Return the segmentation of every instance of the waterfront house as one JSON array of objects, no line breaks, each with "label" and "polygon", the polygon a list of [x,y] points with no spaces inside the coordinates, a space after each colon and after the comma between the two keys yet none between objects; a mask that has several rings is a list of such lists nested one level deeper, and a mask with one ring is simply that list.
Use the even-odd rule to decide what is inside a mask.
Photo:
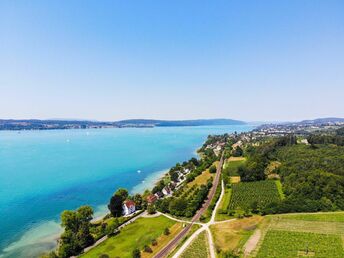
[{"label": "waterfront house", "polygon": [[167,196],[170,196],[172,193],[171,189],[167,186],[165,186],[162,191],[163,194]]},{"label": "waterfront house", "polygon": [[155,203],[155,202],[158,198],[158,196],[152,194],[148,196],[147,199],[148,204],[152,204]]},{"label": "waterfront house", "polygon": [[135,213],[135,202],[131,200],[127,200],[125,201],[124,201],[122,206],[123,210],[123,215],[126,216],[132,214],[134,211]]},{"label": "waterfront house", "polygon": [[164,194],[163,193],[159,191],[160,192],[155,193],[155,197],[156,195],[158,199],[165,197],[164,196]]}]

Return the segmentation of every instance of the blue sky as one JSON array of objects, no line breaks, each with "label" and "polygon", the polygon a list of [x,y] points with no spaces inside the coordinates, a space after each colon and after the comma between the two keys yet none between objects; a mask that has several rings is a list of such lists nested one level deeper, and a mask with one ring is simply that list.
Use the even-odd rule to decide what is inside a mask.
[{"label": "blue sky", "polygon": [[0,5],[0,118],[78,118],[104,120],[114,120],[128,118],[144,118],[177,119],[225,117],[252,121],[257,120],[295,120],[331,116],[344,117],[344,1],[297,0],[293,1],[129,1],[11,1],[1,0]]}]

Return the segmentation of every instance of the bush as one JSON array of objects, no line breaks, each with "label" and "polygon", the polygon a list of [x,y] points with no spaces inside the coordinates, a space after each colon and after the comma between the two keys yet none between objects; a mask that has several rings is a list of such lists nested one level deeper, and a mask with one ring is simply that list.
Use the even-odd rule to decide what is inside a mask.
[{"label": "bush", "polygon": [[151,248],[147,245],[144,246],[144,251],[148,253],[152,253],[153,252]]},{"label": "bush", "polygon": [[164,231],[164,235],[169,235],[170,233],[170,232],[169,228],[165,228]]},{"label": "bush", "polygon": [[209,168],[209,172],[212,173],[216,173],[216,169],[217,170],[215,165],[213,165]]},{"label": "bush", "polygon": [[147,210],[148,214],[154,214],[156,211],[155,206],[153,205],[148,205]]},{"label": "bush", "polygon": [[156,239],[154,239],[151,241],[152,245],[152,246],[156,246],[157,244],[157,243]]},{"label": "bush", "polygon": [[133,258],[141,258],[141,254],[139,248],[138,250],[137,248],[133,250],[132,255]]}]

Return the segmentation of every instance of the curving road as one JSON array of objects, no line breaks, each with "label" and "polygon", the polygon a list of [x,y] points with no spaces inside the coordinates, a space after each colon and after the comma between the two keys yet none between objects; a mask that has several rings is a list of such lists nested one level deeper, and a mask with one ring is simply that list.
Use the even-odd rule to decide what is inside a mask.
[{"label": "curving road", "polygon": [[215,177],[213,181],[213,185],[208,195],[207,201],[203,204],[202,208],[196,213],[192,219],[190,224],[189,224],[173,239],[161,250],[153,257],[158,258],[162,258],[167,257],[167,256],[178,243],[180,240],[184,238],[192,226],[192,225],[196,223],[199,219],[203,213],[209,206],[215,194],[217,188],[220,181],[221,174],[223,163],[223,154],[218,165]]}]

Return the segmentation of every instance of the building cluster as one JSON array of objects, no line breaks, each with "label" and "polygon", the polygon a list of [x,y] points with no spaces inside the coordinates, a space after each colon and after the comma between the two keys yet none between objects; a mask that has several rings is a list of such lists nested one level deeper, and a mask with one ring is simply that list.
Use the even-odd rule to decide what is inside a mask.
[{"label": "building cluster", "polygon": [[219,156],[226,143],[222,141],[217,141],[214,143],[208,144],[205,148],[205,149],[209,149],[213,150],[216,156]]},{"label": "building cluster", "polygon": [[181,185],[186,179],[186,175],[190,173],[191,172],[190,169],[186,168],[182,168],[181,170],[176,171],[178,174],[178,178],[176,182],[172,181],[167,185],[160,191],[159,191],[154,194],[150,194],[146,199],[148,204],[153,204],[159,199],[172,196],[173,192],[178,189]]}]

